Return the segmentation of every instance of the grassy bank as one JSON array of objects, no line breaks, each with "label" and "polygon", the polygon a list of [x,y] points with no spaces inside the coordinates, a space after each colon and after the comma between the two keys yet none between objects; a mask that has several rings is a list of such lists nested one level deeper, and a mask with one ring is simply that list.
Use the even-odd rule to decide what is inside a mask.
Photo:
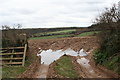
[{"label": "grassy bank", "polygon": [[[119,65],[120,61],[119,58],[120,60],[120,57],[116,56],[115,56],[111,58],[109,58],[109,59],[104,61],[102,64],[109,69],[112,70],[120,75],[120,66],[119,68],[120,64]],[[118,62],[119,61],[119,64]]]},{"label": "grassy bank", "polygon": [[103,30],[101,31],[103,32],[99,34],[100,47],[98,51],[94,54],[94,56],[96,63],[100,64],[117,73],[120,74],[120,67],[119,69],[120,65],[120,18],[118,17],[120,13],[119,13],[116,5],[112,5],[110,8],[104,9],[106,10],[101,13],[103,14],[100,14],[97,18],[96,16],[95,24],[94,24],[96,28]]},{"label": "grassy bank", "polygon": [[120,41],[120,32],[112,31],[105,31],[102,33],[100,33],[101,38],[100,47],[95,53],[94,56],[94,60],[95,58],[96,63],[101,64],[111,70],[112,70],[117,73],[120,74],[120,67],[119,69],[120,63],[120,53],[119,55],[120,51],[120,45],[119,47]]},{"label": "grassy bank", "polygon": [[100,64],[104,66],[110,70],[111,70],[120,75],[120,66],[119,68],[120,64],[120,56],[118,55],[113,55],[109,57],[108,58],[108,54],[105,52],[96,51],[95,53],[94,51],[94,56],[93,56],[97,64]]},{"label": "grassy bank", "polygon": [[26,68],[25,67],[17,66],[5,66],[7,67],[3,67],[2,70],[2,78],[17,78],[15,77],[26,70]]},{"label": "grassy bank", "polygon": [[71,58],[67,56],[64,56],[60,59],[59,59],[54,67],[56,73],[66,78],[77,78],[78,76],[78,75],[74,69],[74,64],[73,66]]},{"label": "grassy bank", "polygon": [[78,35],[76,36],[79,37],[88,36],[99,33],[99,31],[93,31],[89,32],[85,32]]}]

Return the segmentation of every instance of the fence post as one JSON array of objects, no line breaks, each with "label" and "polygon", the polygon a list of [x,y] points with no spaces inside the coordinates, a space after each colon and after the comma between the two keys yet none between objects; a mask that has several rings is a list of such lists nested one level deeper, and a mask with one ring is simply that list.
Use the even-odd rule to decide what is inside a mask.
[{"label": "fence post", "polygon": [[[13,48],[12,53],[14,53],[14,49]],[[11,55],[11,59],[12,57],[13,59],[13,55]],[[12,63],[12,59],[10,61],[10,63]]]},{"label": "fence post", "polygon": [[23,67],[25,63],[26,52],[27,48],[27,44],[25,44],[24,52],[23,56],[22,65]]}]

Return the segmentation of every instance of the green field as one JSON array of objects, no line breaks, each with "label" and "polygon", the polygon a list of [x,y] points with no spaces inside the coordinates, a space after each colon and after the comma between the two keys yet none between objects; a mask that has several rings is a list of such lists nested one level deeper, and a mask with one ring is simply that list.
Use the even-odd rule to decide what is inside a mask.
[{"label": "green field", "polygon": [[71,34],[69,33],[76,32],[76,29],[67,29],[69,30],[64,30],[51,32],[47,32],[34,34],[36,36],[38,36],[43,35],[40,37],[35,37],[29,38],[29,40],[34,39],[48,39],[61,38],[73,36],[74,37],[79,37],[88,36],[99,33],[101,31],[97,31],[85,32],[80,34],[76,36],[76,35],[73,34],[75,33]]},{"label": "green field", "polygon": [[52,32],[48,32],[48,34],[53,34],[64,33],[68,33],[75,32],[77,30],[75,29],[68,29],[70,30],[65,30]]},{"label": "green field", "polygon": [[50,36],[38,37],[29,38],[29,40],[34,39],[49,39],[58,38],[69,37],[71,35],[52,35],[54,36]]},{"label": "green field", "polygon": [[74,64],[73,66],[71,58],[67,56],[63,56],[62,58],[57,61],[55,66],[54,67],[56,73],[60,75],[65,77],[66,78],[77,78],[79,76],[74,69]]},{"label": "green field", "polygon": [[88,36],[99,33],[99,31],[94,31],[90,32],[85,32],[78,35],[76,36],[79,37]]},{"label": "green field", "polygon": [[66,30],[62,30],[60,31],[48,32],[39,33],[33,34],[36,36],[47,35],[60,34],[67,34],[68,32],[68,34],[76,31],[76,29],[70,29]]}]

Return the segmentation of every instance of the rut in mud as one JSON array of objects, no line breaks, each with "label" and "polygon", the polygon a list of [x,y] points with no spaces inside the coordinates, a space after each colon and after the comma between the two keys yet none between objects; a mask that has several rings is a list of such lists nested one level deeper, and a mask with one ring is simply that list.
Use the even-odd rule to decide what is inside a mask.
[{"label": "rut in mud", "polygon": [[[39,48],[43,50],[48,50],[50,49],[54,51],[57,50],[62,50],[60,49],[64,50],[69,49],[69,48],[75,51],[81,51],[79,50],[83,49],[87,52],[87,56],[77,57],[73,57],[73,61],[76,69],[77,72],[78,70],[79,75],[84,78],[110,78],[117,77],[114,73],[106,69],[105,68],[98,65],[96,66],[93,59],[91,58],[92,54],[91,52],[96,49],[99,48],[98,41],[99,43],[99,39],[96,38],[98,37],[91,36],[89,37],[79,37],[67,38],[51,39],[47,39],[33,40],[29,40],[28,45],[29,43],[29,52],[32,54],[38,55],[36,54],[39,52]],[[32,78],[54,78],[54,76],[58,74],[54,73],[53,66],[54,68],[54,62],[48,66],[44,64],[37,66],[36,67],[34,71],[32,72],[26,71],[27,73],[31,73],[33,74]]]},{"label": "rut in mud", "polygon": [[35,73],[34,78],[47,78],[47,75],[49,66],[44,64],[41,64],[38,68],[38,69]]}]

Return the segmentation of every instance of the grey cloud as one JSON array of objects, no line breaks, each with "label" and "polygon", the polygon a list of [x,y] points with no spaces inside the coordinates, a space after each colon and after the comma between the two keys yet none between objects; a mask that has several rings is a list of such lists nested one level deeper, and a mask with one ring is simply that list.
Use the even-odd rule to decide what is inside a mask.
[{"label": "grey cloud", "polygon": [[0,7],[0,25],[7,24],[9,25],[16,24],[20,23],[21,24],[24,26],[29,27],[50,27],[59,26],[57,27],[64,26],[87,26],[92,24],[91,20],[92,20],[98,15],[99,11],[101,11],[105,8],[103,7],[107,7],[112,4],[110,3],[113,2],[113,3],[119,0],[18,0],[20,1],[14,0],[1,0]]},{"label": "grey cloud", "polygon": [[6,16],[19,15],[28,15],[36,13],[35,12],[31,10],[32,11],[28,10],[24,10],[24,9],[19,10],[15,9],[17,10],[9,10],[6,12],[2,12],[1,11],[0,16]]},{"label": "grey cloud", "polygon": [[14,10],[10,10],[16,13],[22,14],[25,15],[34,14],[36,12],[32,10],[22,9],[16,9]]}]

